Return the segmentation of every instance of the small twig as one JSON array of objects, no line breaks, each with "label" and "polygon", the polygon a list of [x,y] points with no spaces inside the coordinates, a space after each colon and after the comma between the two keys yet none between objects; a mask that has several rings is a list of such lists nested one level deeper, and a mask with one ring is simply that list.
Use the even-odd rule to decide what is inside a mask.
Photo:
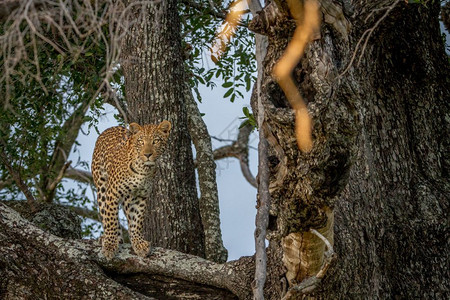
[{"label": "small twig", "polygon": [[[347,73],[348,71],[351,67],[356,57],[359,47],[363,40],[364,40],[364,42],[358,61],[357,65],[359,66],[360,63],[364,53],[367,46],[367,44],[371,36],[374,31],[379,25],[388,15],[398,3],[402,1],[403,0],[396,0],[391,6],[383,8],[376,9],[375,11],[380,11],[386,9],[386,11],[382,17],[374,24],[374,26],[364,31],[364,32],[361,37],[358,41],[350,61],[347,67],[346,68],[339,76],[340,77]],[[366,21],[371,17],[374,12],[373,10],[368,16],[365,20]]]},{"label": "small twig", "polygon": [[47,186],[48,191],[53,191],[60,182],[64,176],[65,172],[72,162],[71,161],[67,161],[63,166],[59,172],[58,175],[52,183]]}]

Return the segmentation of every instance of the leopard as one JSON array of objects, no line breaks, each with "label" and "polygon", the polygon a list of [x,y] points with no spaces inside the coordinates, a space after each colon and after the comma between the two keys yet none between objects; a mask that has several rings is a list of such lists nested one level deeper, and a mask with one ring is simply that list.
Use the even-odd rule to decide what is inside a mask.
[{"label": "leopard", "polygon": [[172,127],[171,122],[164,120],[158,124],[150,124],[140,125],[136,123],[130,123],[128,129],[122,126],[117,126],[107,129],[99,135],[94,148],[91,169],[97,192],[98,208],[103,229],[101,239],[102,253],[107,260],[111,260],[117,254],[119,243],[123,242],[121,232],[118,214],[120,204],[125,214],[128,224],[128,231],[133,250],[138,256],[145,257],[150,251],[150,243],[144,239],[143,228],[147,200],[150,193],[151,183],[155,173],[155,166],[159,158],[165,151],[166,146]]}]

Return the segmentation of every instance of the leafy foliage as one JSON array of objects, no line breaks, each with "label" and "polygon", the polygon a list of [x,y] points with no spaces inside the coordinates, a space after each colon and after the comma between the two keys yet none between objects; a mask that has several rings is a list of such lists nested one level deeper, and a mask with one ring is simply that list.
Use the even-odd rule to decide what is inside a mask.
[{"label": "leafy foliage", "polygon": [[[187,73],[190,74],[189,82],[200,102],[202,100],[198,88],[200,84],[212,88],[216,86],[214,78],[224,83],[221,86],[228,89],[223,96],[233,102],[238,98],[244,98],[242,90],[249,91],[254,80],[255,80],[256,64],[254,56],[254,35],[244,26],[238,27],[232,40],[226,52],[222,54],[219,60],[211,56],[211,46],[217,33],[218,28],[222,27],[223,19],[217,15],[224,16],[231,1],[214,1],[214,10],[207,1],[188,1],[192,4],[187,4],[184,0],[180,6],[180,13],[182,17],[182,32],[184,47],[189,52],[186,56],[186,61]],[[247,24],[248,18],[241,22]]]},{"label": "leafy foliage", "polygon": [[[102,80],[101,72],[105,65],[105,45],[89,34],[83,41],[83,47],[76,56],[63,55],[51,45],[41,39],[37,39],[35,33],[27,28],[25,22],[21,27],[22,47],[17,46],[16,51],[20,53],[21,59],[16,62],[11,62],[10,53],[4,53],[0,58],[0,64],[3,73],[0,86],[0,140],[3,152],[8,156],[10,163],[26,183],[36,198],[50,202],[58,191],[49,189],[62,168],[78,133],[78,128],[86,121],[85,114],[91,104],[93,109],[98,112],[102,104],[101,95],[97,96],[97,90]],[[15,199],[20,193],[10,179],[11,177],[2,164],[0,168],[0,177],[2,182],[8,183],[0,194],[0,199]],[[4,43],[13,24],[11,20],[0,25],[1,42]],[[63,42],[49,30],[45,32],[54,42],[59,44]],[[79,41],[70,40],[75,48]],[[57,190],[62,189],[59,183]]]},{"label": "leafy foliage", "polygon": [[252,112],[251,114],[248,108],[249,107],[243,107],[243,109],[244,117],[240,117],[240,119],[244,119],[244,120],[239,127],[240,128],[244,127],[244,126],[248,125],[252,126],[252,130],[257,129],[258,127],[257,121],[254,116]]}]

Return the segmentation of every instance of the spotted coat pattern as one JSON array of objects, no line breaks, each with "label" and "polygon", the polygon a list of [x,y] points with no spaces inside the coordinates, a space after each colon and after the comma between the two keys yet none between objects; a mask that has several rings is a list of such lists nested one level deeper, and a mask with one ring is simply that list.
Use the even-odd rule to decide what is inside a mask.
[{"label": "spotted coat pattern", "polygon": [[149,194],[150,182],[154,173],[155,160],[162,154],[171,129],[171,123],[166,120],[157,125],[145,125],[141,126],[136,123],[131,123],[129,129],[119,126],[107,129],[99,137],[95,146],[92,162],[92,171],[94,182],[97,188],[97,197],[104,233],[102,237],[102,253],[107,259],[111,259],[117,251],[121,236],[118,217],[119,204],[122,204],[128,223],[128,229],[133,249],[140,256],[146,256],[150,249],[149,243],[143,237],[143,222],[146,205],[146,198]]}]

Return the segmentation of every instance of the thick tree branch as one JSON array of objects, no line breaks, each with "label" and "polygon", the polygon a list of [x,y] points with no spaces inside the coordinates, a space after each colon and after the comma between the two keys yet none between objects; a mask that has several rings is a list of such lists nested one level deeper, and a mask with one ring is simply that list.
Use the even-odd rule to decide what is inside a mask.
[{"label": "thick tree branch", "polygon": [[223,244],[220,223],[220,216],[219,203],[215,171],[216,167],[212,151],[211,139],[194,98],[190,89],[186,84],[185,95],[187,102],[188,125],[190,134],[196,150],[196,159],[199,181],[200,193],[201,193],[199,201],[201,218],[205,235],[205,250],[207,259],[217,262],[222,263],[227,260],[227,251]]},{"label": "thick tree branch", "polygon": [[[7,268],[0,269],[0,273],[7,272],[0,276],[0,286],[7,287],[6,298],[15,299],[27,298],[31,295],[36,298],[41,299],[48,298],[49,294],[58,293],[59,297],[69,299],[86,297],[87,294],[96,299],[110,299],[111,295],[124,299],[152,299],[145,296],[117,283],[106,276],[97,263],[95,259],[100,259],[99,247],[92,245],[85,246],[83,242],[63,239],[43,231],[24,219],[15,211],[0,202],[0,263]],[[40,285],[34,284],[38,277]]]},{"label": "thick tree branch", "polygon": [[[50,272],[54,267],[60,273],[66,274],[73,272],[76,278],[63,278],[65,287],[61,297],[73,298],[83,293],[91,295],[99,299],[110,299],[105,296],[106,293],[112,293],[123,299],[129,298],[136,299],[149,299],[144,296],[114,282],[103,274],[102,269],[109,274],[116,274],[129,275],[140,274],[144,277],[157,274],[190,282],[229,290],[241,299],[247,299],[250,293],[246,270],[252,268],[252,259],[243,258],[239,261],[231,262],[224,264],[218,264],[199,257],[161,248],[155,248],[150,257],[142,258],[132,254],[132,249],[130,245],[123,245],[114,259],[107,261],[101,254],[99,242],[90,240],[66,240],[55,236],[43,231],[24,219],[15,211],[0,202],[0,261],[7,266],[19,265],[16,275],[23,277],[8,276],[10,280],[14,278],[19,284],[34,279],[35,275],[25,273],[28,264],[33,264],[33,254],[42,257],[46,255],[52,258],[53,262],[49,261],[47,267]],[[56,284],[62,279],[60,275],[41,278],[42,284],[47,288],[58,290]],[[15,249],[24,249],[25,253],[30,253],[26,257],[16,254]],[[33,291],[38,298],[46,291]]]}]

